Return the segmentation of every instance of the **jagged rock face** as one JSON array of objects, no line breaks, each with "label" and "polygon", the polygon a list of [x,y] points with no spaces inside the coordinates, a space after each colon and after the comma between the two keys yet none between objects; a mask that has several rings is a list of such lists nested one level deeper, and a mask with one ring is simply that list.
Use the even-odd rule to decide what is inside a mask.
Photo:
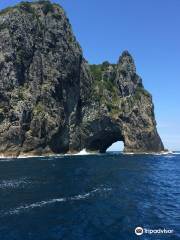
[{"label": "jagged rock face", "polygon": [[91,66],[91,70],[94,77],[93,87],[95,96],[92,100],[92,107],[89,105],[84,115],[82,126],[85,125],[86,136],[83,142],[86,148],[92,150],[98,150],[103,153],[111,144],[117,141],[124,141],[124,152],[156,152],[163,151],[164,147],[156,129],[156,123],[154,113],[154,108],[151,96],[143,87],[141,78],[136,73],[135,65],[131,55],[126,50],[120,58],[116,66],[111,64],[104,66],[104,64]]},{"label": "jagged rock face", "polygon": [[136,69],[134,61],[131,55],[126,51],[125,50],[119,60],[117,67],[116,79],[116,83],[118,87],[120,94],[120,96],[124,97],[127,96],[134,94],[137,87],[138,86],[143,86],[141,85],[142,83],[141,79],[136,73]]},{"label": "jagged rock face", "polygon": [[45,0],[38,3],[23,3],[0,13],[0,152],[5,155],[36,154],[62,153],[79,151],[84,148],[88,150],[104,152],[113,142],[120,140],[124,141],[126,151],[142,152],[147,151],[160,151],[164,149],[156,129],[152,100],[151,96],[143,88],[140,77],[136,73],[134,61],[128,52],[124,52],[117,65],[105,64],[98,78],[90,71],[90,67],[83,57],[82,51],[73,34],[68,20],[62,8],[55,4],[51,4]]}]

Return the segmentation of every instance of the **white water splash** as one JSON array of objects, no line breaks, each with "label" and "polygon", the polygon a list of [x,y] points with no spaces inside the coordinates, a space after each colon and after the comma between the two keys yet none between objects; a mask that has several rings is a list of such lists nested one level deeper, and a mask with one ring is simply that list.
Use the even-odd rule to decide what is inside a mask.
[{"label": "white water splash", "polygon": [[79,152],[79,153],[73,155],[90,155],[92,153],[87,152],[86,149],[84,149]]},{"label": "white water splash", "polygon": [[71,156],[84,155],[97,155],[100,153],[94,152],[89,152],[85,149],[81,150],[80,152],[76,153],[69,153],[63,155],[65,156]]}]

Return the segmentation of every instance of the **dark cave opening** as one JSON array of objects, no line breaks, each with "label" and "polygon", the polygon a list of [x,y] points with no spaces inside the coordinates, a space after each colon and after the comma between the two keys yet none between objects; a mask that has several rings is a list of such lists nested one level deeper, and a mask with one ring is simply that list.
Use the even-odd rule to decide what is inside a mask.
[{"label": "dark cave opening", "polygon": [[[105,153],[108,149],[109,152],[109,149],[112,145],[117,143],[117,147],[120,142],[123,146],[124,147],[124,139],[120,132],[120,131],[113,132],[107,131],[109,132],[101,131],[99,132],[97,132],[93,137],[88,139],[88,143],[86,149],[92,151],[96,151],[101,153]],[[121,149],[124,150],[119,145],[119,150],[118,147],[116,151],[121,151]]]}]

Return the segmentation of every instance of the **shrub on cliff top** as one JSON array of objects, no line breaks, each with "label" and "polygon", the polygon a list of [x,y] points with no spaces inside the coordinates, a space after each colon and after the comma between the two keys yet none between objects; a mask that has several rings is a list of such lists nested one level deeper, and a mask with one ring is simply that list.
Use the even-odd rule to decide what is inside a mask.
[{"label": "shrub on cliff top", "polygon": [[34,13],[34,12],[33,8],[32,8],[30,3],[28,2],[22,2],[20,5],[20,9],[24,10],[29,13]]},{"label": "shrub on cliff top", "polygon": [[53,6],[50,1],[42,1],[43,3],[43,8],[42,9],[44,14],[47,15],[48,12],[53,12]]}]

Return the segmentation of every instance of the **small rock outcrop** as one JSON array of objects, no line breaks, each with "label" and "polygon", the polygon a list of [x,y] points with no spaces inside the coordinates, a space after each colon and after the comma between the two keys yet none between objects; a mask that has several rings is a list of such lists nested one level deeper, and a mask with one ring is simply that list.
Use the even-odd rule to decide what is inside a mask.
[{"label": "small rock outcrop", "polygon": [[132,57],[126,50],[122,55],[117,64],[104,63],[100,65],[90,65],[83,57],[82,51],[72,32],[70,23],[61,7],[48,1],[41,1],[34,3],[22,3],[12,8],[6,9],[0,12],[0,154],[17,156],[21,154],[34,155],[41,155],[57,153],[77,152],[85,148],[90,151],[104,152],[113,143],[119,140],[124,142],[125,152],[157,152],[165,150],[157,132],[154,114],[154,108],[151,95],[144,89],[141,78],[136,73],[136,68]]}]

